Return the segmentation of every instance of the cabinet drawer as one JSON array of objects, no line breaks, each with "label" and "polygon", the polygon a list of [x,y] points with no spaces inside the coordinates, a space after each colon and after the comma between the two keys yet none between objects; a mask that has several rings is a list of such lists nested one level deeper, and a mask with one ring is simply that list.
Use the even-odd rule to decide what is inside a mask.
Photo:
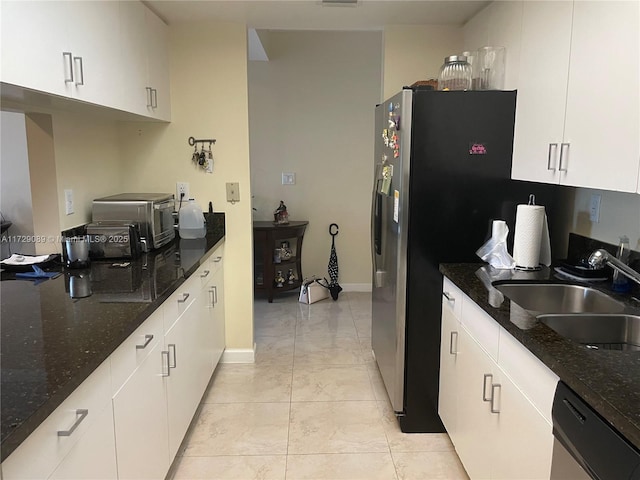
[{"label": "cabinet drawer", "polygon": [[190,277],[180,286],[176,290],[162,305],[163,315],[164,333],[168,332],[178,319],[195,300],[201,291],[202,280],[197,272]]},{"label": "cabinet drawer", "polygon": [[505,330],[500,328],[500,344],[498,362],[501,369],[510,377],[513,382],[549,423],[552,423],[551,413],[554,394],[559,377],[555,374]]},{"label": "cabinet drawer", "polygon": [[452,310],[456,318],[461,319],[463,298],[464,294],[458,287],[453,284],[454,283],[445,276],[443,279],[443,306],[448,305]]},{"label": "cabinet drawer", "polygon": [[[26,479],[47,479],[82,436],[90,429],[100,416],[99,414],[110,401],[110,361],[108,360],[101,365],[8,457],[2,464],[3,480]],[[59,435],[59,432],[66,432],[68,435]],[[77,412],[86,410],[86,414]]]},{"label": "cabinet drawer", "polygon": [[217,272],[223,265],[224,253],[224,244],[219,246],[207,260],[207,264],[212,272],[213,273]]},{"label": "cabinet drawer", "polygon": [[162,342],[164,333],[163,318],[163,309],[159,308],[131,335],[118,347],[111,357],[111,375],[112,395],[115,395],[118,391],[144,360],[149,353],[158,342]]},{"label": "cabinet drawer", "polygon": [[478,344],[491,356],[493,360],[497,361],[498,355],[499,331],[500,327],[489,315],[470,299],[466,295],[463,299],[461,322],[469,333]]}]

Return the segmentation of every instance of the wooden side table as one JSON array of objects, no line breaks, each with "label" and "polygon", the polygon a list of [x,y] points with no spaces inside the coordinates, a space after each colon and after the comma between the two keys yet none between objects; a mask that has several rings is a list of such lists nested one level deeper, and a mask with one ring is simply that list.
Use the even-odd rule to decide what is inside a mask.
[{"label": "wooden side table", "polygon": [[[274,294],[300,288],[303,279],[301,267],[301,261],[303,238],[308,221],[291,221],[285,225],[277,225],[270,221],[254,221],[253,225],[254,245],[254,292],[266,291],[269,303],[272,303]],[[277,258],[275,250],[280,248],[283,242],[288,242],[293,254],[288,258]],[[278,270],[282,271],[285,281],[281,286],[277,286],[276,275]],[[292,283],[287,282],[287,273],[290,268],[296,277]]]}]

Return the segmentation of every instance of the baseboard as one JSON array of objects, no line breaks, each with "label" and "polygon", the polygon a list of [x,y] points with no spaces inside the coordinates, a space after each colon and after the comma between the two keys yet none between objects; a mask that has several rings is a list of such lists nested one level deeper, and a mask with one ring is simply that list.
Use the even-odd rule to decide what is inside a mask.
[{"label": "baseboard", "polygon": [[235,349],[229,348],[225,349],[221,358],[220,363],[255,363],[255,351],[256,347],[254,342],[254,347],[251,349]]},{"label": "baseboard", "polygon": [[344,292],[372,292],[372,283],[348,283],[346,284],[340,284]]}]

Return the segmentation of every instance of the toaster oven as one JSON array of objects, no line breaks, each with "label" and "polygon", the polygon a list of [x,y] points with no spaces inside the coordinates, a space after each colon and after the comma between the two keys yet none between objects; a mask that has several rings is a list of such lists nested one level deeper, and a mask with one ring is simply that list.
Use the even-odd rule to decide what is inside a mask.
[{"label": "toaster oven", "polygon": [[132,223],[138,226],[142,251],[147,252],[161,247],[172,241],[175,237],[174,220],[175,201],[173,194],[161,193],[125,193],[96,199],[94,199],[92,207],[92,222],[116,221]]}]

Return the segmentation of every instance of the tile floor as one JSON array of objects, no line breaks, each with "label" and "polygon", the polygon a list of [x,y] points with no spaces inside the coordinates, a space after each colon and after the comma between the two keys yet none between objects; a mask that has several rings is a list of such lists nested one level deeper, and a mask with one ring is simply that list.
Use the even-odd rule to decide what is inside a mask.
[{"label": "tile floor", "polygon": [[200,412],[180,451],[173,470],[174,480],[253,480],[395,480],[468,479],[447,434],[402,434],[394,416],[371,351],[371,318],[370,293],[342,293],[336,302],[328,299],[309,306],[299,304],[294,294],[277,297],[271,305],[264,299],[255,299],[256,364],[220,364],[203,399]]}]

